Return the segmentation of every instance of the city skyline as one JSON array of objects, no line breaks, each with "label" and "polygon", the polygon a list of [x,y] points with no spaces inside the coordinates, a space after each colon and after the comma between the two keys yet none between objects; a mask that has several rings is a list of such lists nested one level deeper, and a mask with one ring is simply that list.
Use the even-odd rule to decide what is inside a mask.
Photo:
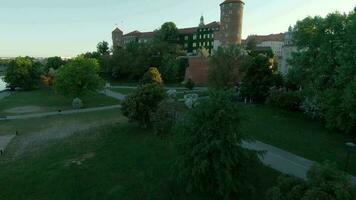
[{"label": "city skyline", "polygon": [[[113,0],[105,0],[101,1],[95,0],[77,0],[73,2],[66,0],[59,2],[51,2],[40,0],[25,1],[21,0],[4,1],[0,0],[2,5],[0,9],[0,18],[9,20],[0,22],[0,57],[31,56],[40,57],[57,56],[70,57],[89,51],[94,51],[98,42],[105,40],[111,43],[111,31],[117,26],[126,33],[136,30],[143,31],[151,31],[157,29],[163,23],[167,21],[174,21],[179,28],[198,26],[200,16],[203,14],[206,23],[220,20],[220,11],[219,4],[224,0],[213,0],[209,1],[197,0],[154,0],[135,0],[118,2]],[[280,0],[272,0],[261,4],[261,0],[245,0],[245,5],[243,28],[243,39],[252,34],[261,35],[284,32],[297,21],[309,16],[319,15],[323,16],[332,11],[347,12],[352,10],[356,3],[350,0],[343,0],[342,4],[329,0],[316,0],[311,2],[304,0],[292,0],[287,2]]]}]

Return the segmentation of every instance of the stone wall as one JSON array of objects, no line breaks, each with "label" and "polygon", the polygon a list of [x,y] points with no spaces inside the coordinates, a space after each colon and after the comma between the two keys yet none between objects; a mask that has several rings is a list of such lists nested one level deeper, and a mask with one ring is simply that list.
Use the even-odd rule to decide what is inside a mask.
[{"label": "stone wall", "polygon": [[198,86],[206,86],[208,82],[208,70],[209,60],[208,58],[196,57],[190,57],[189,60],[189,66],[186,70],[185,79],[190,79]]}]

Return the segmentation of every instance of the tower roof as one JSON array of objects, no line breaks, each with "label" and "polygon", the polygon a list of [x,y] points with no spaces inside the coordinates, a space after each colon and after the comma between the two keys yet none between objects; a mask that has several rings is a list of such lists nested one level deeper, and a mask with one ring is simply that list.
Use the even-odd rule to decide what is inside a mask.
[{"label": "tower roof", "polygon": [[221,5],[231,3],[239,3],[246,4],[241,0],[225,0],[224,2],[219,5]]},{"label": "tower roof", "polygon": [[113,33],[116,32],[124,33],[118,28],[115,28],[113,31]]}]

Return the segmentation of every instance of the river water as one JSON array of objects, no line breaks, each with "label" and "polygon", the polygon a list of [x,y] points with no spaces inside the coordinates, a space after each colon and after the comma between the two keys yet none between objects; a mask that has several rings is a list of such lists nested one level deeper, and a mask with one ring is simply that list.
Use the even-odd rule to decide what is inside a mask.
[{"label": "river water", "polygon": [[4,77],[0,76],[0,91],[5,90],[6,85],[2,78]]}]

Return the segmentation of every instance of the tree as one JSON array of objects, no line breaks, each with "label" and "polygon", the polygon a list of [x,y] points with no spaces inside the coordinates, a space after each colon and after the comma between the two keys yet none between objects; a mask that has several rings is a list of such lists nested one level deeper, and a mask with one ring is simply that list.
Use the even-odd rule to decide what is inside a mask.
[{"label": "tree", "polygon": [[289,82],[294,82],[303,88],[307,93],[306,99],[316,99],[327,127],[341,130],[348,133],[355,133],[356,127],[355,123],[356,119],[356,111],[353,109],[349,109],[348,103],[352,102],[348,91],[353,87],[353,83],[356,78],[356,70],[355,66],[356,60],[355,56],[356,52],[356,39],[354,36],[356,29],[356,15],[354,11],[348,14],[333,13],[324,18],[320,17],[309,17],[297,22],[293,30],[294,44],[298,47],[299,51],[294,54],[290,62],[293,67],[289,77],[294,78]]},{"label": "tree", "polygon": [[203,58],[208,58],[210,54],[209,55],[209,51],[205,48],[204,47],[199,49],[198,50],[198,55]]},{"label": "tree", "polygon": [[251,37],[247,42],[246,46],[246,50],[252,51],[256,49],[257,45],[256,39],[255,37]]},{"label": "tree", "polygon": [[277,186],[270,189],[267,193],[267,198],[273,200],[316,200],[314,199],[323,200],[349,200],[353,199],[351,191],[351,186],[350,181],[346,174],[337,170],[336,166],[327,162],[326,162],[321,165],[319,164],[314,165],[307,173],[307,182],[294,177],[287,176],[283,176],[279,177]]},{"label": "tree", "polygon": [[57,57],[53,57],[47,58],[47,62],[45,66],[46,66],[46,71],[48,72],[51,68],[55,70],[59,69],[59,68],[65,64],[65,63],[62,59],[61,57],[55,56]]},{"label": "tree", "polygon": [[81,97],[87,95],[91,93],[95,93],[103,87],[104,81],[100,78],[99,73],[99,65],[97,59],[87,59],[81,56],[72,60],[64,66],[58,70],[55,79],[55,88],[56,92],[62,95],[72,97]]},{"label": "tree", "polygon": [[109,46],[108,42],[104,41],[100,42],[97,44],[97,52],[101,55],[108,55],[110,53],[109,50]]},{"label": "tree", "polygon": [[186,186],[188,191],[198,190],[202,192],[210,194],[217,199],[237,199],[239,193],[242,187],[245,183],[245,173],[247,161],[253,158],[257,160],[255,154],[247,151],[241,145],[243,138],[244,138],[239,128],[239,110],[236,104],[231,101],[232,95],[224,92],[213,92],[209,99],[200,101],[196,108],[190,111],[178,125],[176,129],[178,137],[177,152],[178,150],[177,169],[178,177]]},{"label": "tree", "polygon": [[176,27],[175,23],[171,22],[165,22],[157,32],[156,35],[156,39],[158,40],[167,42],[172,43],[177,43],[179,38],[178,28]]},{"label": "tree", "polygon": [[157,68],[151,67],[144,75],[142,79],[142,84],[149,84],[153,83],[157,84],[161,84],[163,83],[160,72],[159,72]]},{"label": "tree", "polygon": [[225,47],[219,47],[215,53],[211,57],[209,65],[208,74],[208,80],[209,84],[212,88],[223,89],[228,89],[234,87],[238,81],[239,75],[239,70],[241,66],[242,62],[244,58],[241,48],[237,46],[231,46]]},{"label": "tree", "polygon": [[6,68],[4,80],[9,86],[13,91],[16,87],[19,87],[26,90],[28,90],[33,89],[39,86],[40,80],[40,78],[42,71],[40,63],[34,62],[31,58],[27,57],[18,57],[14,60],[10,61],[7,68]]},{"label": "tree", "polygon": [[175,56],[170,54],[167,54],[163,56],[162,64],[161,64],[160,68],[159,68],[162,75],[164,81],[171,82],[178,80],[179,65],[178,61]]},{"label": "tree", "polygon": [[243,65],[244,77],[242,81],[241,88],[241,95],[246,98],[250,98],[255,101],[260,102],[264,102],[268,96],[270,88],[273,84],[273,78],[272,71],[270,68],[271,64],[269,60],[266,56],[262,55],[258,55],[257,57],[252,57],[247,60]]},{"label": "tree", "polygon": [[162,85],[154,83],[149,83],[151,84],[147,84],[139,86],[137,90],[132,94],[126,97],[122,103],[122,113],[132,121],[136,121],[145,128],[149,128],[152,126],[154,115],[158,108],[158,105],[164,100],[165,96],[165,91]]}]

